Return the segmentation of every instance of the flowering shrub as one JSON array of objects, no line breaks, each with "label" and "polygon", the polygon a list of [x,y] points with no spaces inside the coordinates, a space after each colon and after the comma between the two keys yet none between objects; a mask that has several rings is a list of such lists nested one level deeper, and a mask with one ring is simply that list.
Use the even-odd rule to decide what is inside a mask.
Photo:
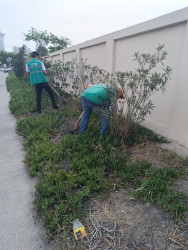
[{"label": "flowering shrub", "polygon": [[69,63],[64,64],[59,60],[52,63],[51,61],[50,63],[50,67],[48,69],[48,76],[50,83],[54,85],[58,90],[60,93],[62,90],[66,90],[66,88],[70,85],[67,83],[67,79],[69,72]]},{"label": "flowering shrub", "polygon": [[96,66],[92,66],[88,64],[87,63],[87,59],[82,59],[78,60],[77,57],[74,57],[69,63],[69,67],[68,82],[71,84],[72,88],[72,93],[73,93],[75,97],[80,98],[83,92],[87,87],[88,85],[93,84],[97,84],[101,82],[105,74],[105,70],[101,69],[100,68]]},{"label": "flowering shrub", "polygon": [[[145,118],[153,110],[154,106],[150,98],[154,94],[159,91],[164,91],[171,74],[171,68],[168,66],[164,67],[163,61],[166,59],[167,53],[164,49],[164,45],[159,45],[156,49],[156,53],[152,54],[140,54],[139,52],[135,53],[134,58],[137,62],[138,66],[135,71],[117,72],[112,75],[112,85],[116,86],[120,86],[123,90],[124,100],[121,100],[119,110],[119,115],[113,117],[114,132],[124,139],[127,137],[132,123],[141,123]],[[156,68],[161,71],[156,73],[155,69],[158,65],[163,67],[161,68]]]}]

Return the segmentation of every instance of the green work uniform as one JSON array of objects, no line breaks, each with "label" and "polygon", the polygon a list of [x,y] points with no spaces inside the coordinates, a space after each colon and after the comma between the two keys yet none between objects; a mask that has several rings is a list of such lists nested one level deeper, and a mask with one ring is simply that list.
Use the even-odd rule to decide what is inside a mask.
[{"label": "green work uniform", "polygon": [[99,105],[110,105],[110,98],[115,96],[116,92],[116,89],[110,86],[108,86],[105,84],[99,83],[101,84],[95,85],[87,89],[83,92],[82,97],[84,97],[95,103]]},{"label": "green work uniform", "polygon": [[27,62],[27,64],[30,74],[30,80],[31,84],[44,83],[45,83],[49,82],[47,78],[43,72],[42,67],[42,63],[41,61],[36,59],[37,58],[32,58],[31,60]]}]

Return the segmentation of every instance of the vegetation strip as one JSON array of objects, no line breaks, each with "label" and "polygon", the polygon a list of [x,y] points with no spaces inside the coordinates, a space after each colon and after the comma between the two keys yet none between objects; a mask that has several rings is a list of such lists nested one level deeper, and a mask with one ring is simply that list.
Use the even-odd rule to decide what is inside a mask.
[{"label": "vegetation strip", "polygon": [[[25,162],[29,167],[30,172],[32,176],[38,175],[39,181],[36,187],[37,195],[35,203],[39,211],[42,212],[44,223],[48,233],[49,237],[53,237],[62,230],[69,230],[71,226],[71,222],[76,218],[82,218],[85,213],[83,206],[86,201],[92,196],[98,193],[104,195],[108,193],[112,187],[118,188],[122,185],[131,186],[135,187],[134,197],[149,202],[155,202],[170,212],[176,220],[182,219],[188,210],[185,204],[186,197],[180,193],[176,193],[171,190],[170,185],[182,174],[172,168],[151,169],[151,163],[145,162],[131,163],[127,154],[122,154],[121,150],[123,145],[118,138],[111,135],[98,137],[99,125],[94,114],[86,134],[81,135],[76,133],[72,135],[61,132],[61,139],[56,143],[52,143],[53,138],[60,133],[59,129],[62,123],[74,116],[78,117],[80,113],[80,105],[72,100],[72,106],[63,106],[57,111],[44,111],[42,115],[38,116],[33,113],[36,109],[34,91],[28,83],[24,79],[20,80],[11,73],[7,80],[7,88],[10,92],[11,97],[10,108],[13,114],[17,116],[17,133],[25,137],[24,144],[24,148],[26,152],[26,157]],[[135,126],[135,131],[127,141],[129,144],[134,141],[153,140],[163,140],[149,131],[138,126]],[[42,104],[44,110],[48,105],[49,101],[47,95],[45,95]]]}]

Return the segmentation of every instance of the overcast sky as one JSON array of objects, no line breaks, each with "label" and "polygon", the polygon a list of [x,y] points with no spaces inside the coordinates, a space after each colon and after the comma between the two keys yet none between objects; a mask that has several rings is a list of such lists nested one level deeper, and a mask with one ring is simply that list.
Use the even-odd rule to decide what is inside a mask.
[{"label": "overcast sky", "polygon": [[23,34],[28,32],[32,26],[39,31],[47,30],[55,35],[69,38],[73,45],[122,29],[160,16],[183,8],[188,7],[188,0],[0,0],[0,29],[5,35],[4,43],[6,51],[12,51],[13,46],[21,47],[25,43],[31,50],[35,50],[35,44],[32,42],[25,42]]}]

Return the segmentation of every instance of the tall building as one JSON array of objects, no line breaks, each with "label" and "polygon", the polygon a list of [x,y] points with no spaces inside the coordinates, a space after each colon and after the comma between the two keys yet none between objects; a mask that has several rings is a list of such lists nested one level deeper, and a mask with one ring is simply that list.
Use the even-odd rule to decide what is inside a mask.
[{"label": "tall building", "polygon": [[5,34],[1,32],[1,29],[0,32],[0,51],[4,51],[4,38]]},{"label": "tall building", "polygon": [[18,54],[19,52],[19,47],[15,46],[13,46],[13,52],[14,54]]},{"label": "tall building", "polygon": [[[14,46],[13,47],[13,52],[14,54],[18,54],[20,50],[20,47]],[[31,49],[26,47],[25,52],[26,55],[29,55],[31,53]]]}]

